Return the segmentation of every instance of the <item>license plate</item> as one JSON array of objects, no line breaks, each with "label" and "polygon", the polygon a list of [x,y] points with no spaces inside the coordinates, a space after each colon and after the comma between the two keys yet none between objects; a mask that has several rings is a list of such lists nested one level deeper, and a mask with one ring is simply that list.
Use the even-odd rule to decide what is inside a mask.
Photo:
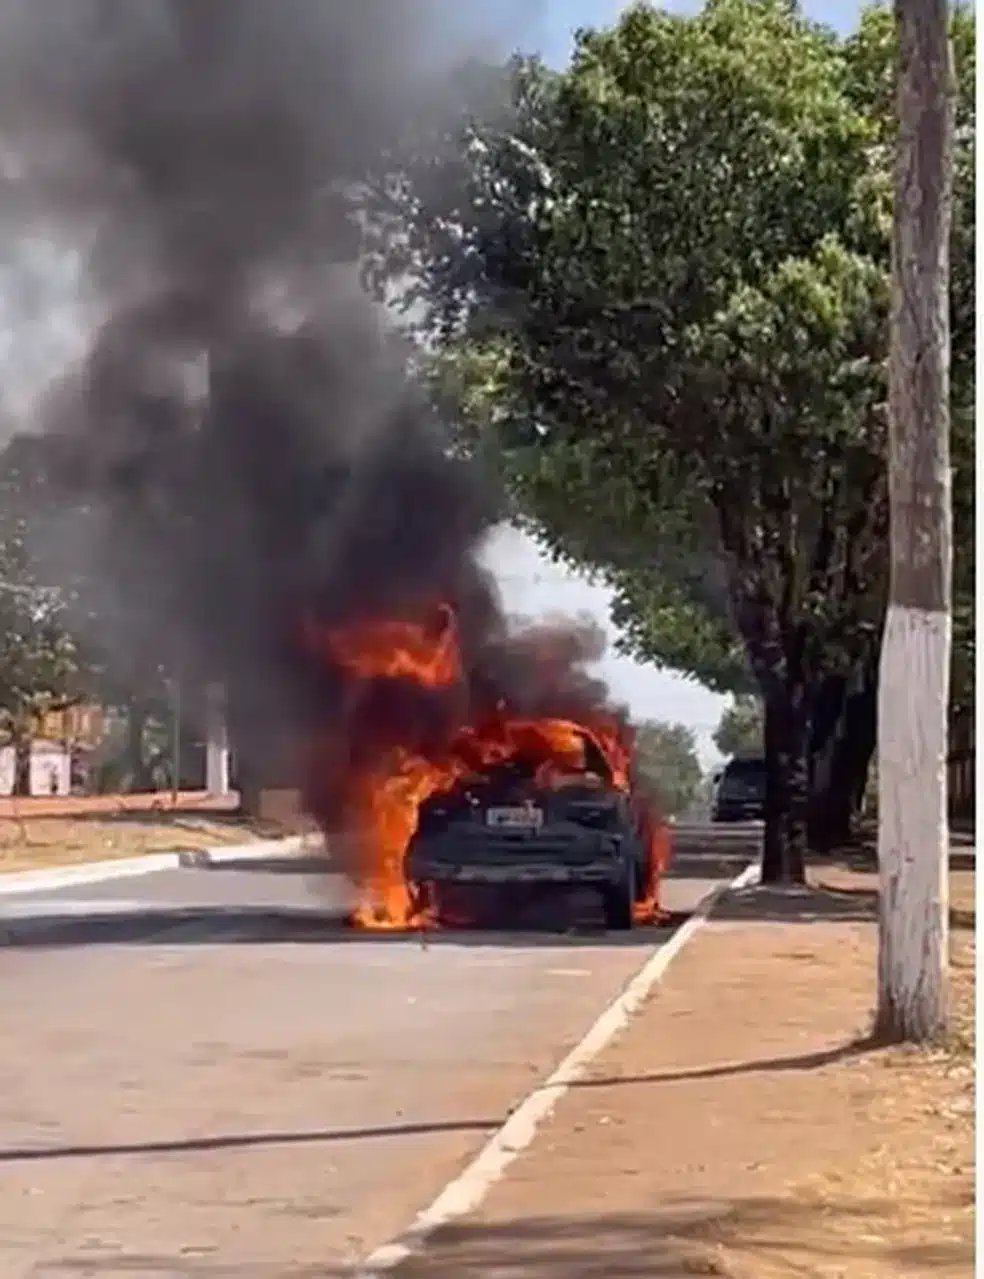
[{"label": "license plate", "polygon": [[486,866],[457,868],[453,877],[456,882],[473,884],[502,885],[521,883],[570,883],[575,877],[570,870],[562,866],[519,866],[513,867],[492,867]]},{"label": "license plate", "polygon": [[486,812],[486,824],[490,827],[504,829],[536,830],[542,826],[544,818],[543,810],[532,805],[517,807],[491,807]]}]

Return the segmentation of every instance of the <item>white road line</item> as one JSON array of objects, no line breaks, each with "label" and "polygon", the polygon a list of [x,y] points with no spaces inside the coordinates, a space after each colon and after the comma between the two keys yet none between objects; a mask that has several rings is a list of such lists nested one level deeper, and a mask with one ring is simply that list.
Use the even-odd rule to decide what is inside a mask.
[{"label": "white road line", "polygon": [[668,970],[674,959],[707,921],[717,901],[725,892],[746,887],[756,880],[760,869],[756,861],[745,868],[735,879],[712,890],[702,900],[687,921],[645,963],[543,1084],[539,1085],[518,1106],[465,1169],[416,1218],[404,1234],[375,1250],[354,1272],[354,1279],[378,1279],[421,1250],[435,1231],[475,1210],[517,1157],[531,1145],[540,1124],[549,1117],[570,1087],[583,1077],[594,1060],[618,1036]]}]

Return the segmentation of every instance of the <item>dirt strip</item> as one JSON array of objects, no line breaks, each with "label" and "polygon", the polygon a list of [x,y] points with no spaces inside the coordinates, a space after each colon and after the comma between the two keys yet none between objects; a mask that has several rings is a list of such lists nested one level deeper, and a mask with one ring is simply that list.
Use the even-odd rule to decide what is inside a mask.
[{"label": "dirt strip", "polygon": [[815,888],[791,894],[755,890],[732,897],[674,965],[658,993],[586,1080],[564,1099],[554,1117],[473,1219],[435,1236],[425,1254],[399,1268],[399,1279],[674,1279],[700,1274],[742,1279],[972,1279],[974,1259],[973,871],[952,873],[954,1036],[945,1049],[914,1051],[873,1047],[866,1037],[875,992],[875,876],[843,868],[814,873]]},{"label": "dirt strip", "polygon": [[237,816],[238,797],[211,797],[202,792],[180,792],[176,802],[170,793],[76,797],[0,799],[0,873],[72,866],[88,862],[136,857],[146,854],[238,844],[281,832]]}]

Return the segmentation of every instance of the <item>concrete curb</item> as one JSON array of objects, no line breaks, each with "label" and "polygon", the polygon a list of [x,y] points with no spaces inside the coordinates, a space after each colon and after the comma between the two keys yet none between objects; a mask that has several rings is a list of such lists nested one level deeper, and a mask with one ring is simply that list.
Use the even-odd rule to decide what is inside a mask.
[{"label": "concrete curb", "polygon": [[547,1079],[533,1089],[522,1101],[464,1169],[412,1223],[402,1235],[375,1250],[356,1270],[352,1279],[379,1279],[421,1251],[434,1232],[476,1210],[496,1183],[500,1181],[512,1163],[533,1143],[540,1125],[548,1119],[570,1087],[585,1076],[592,1063],[622,1031],[662,979],[675,958],[708,921],[716,905],[726,893],[751,886],[759,880],[759,860],[747,865],[739,875],[712,888],[666,944],[655,950]]},{"label": "concrete curb", "polygon": [[200,868],[243,860],[250,861],[291,855],[309,848],[313,850],[320,847],[320,837],[303,835],[274,840],[255,841],[247,844],[200,849],[187,849],[127,858],[103,860],[62,867],[0,874],[0,896],[49,891],[184,868]]},{"label": "concrete curb", "polygon": [[199,868],[239,861],[254,861],[291,855],[305,851],[321,850],[322,842],[320,836],[302,835],[273,840],[257,841],[249,844],[236,846],[217,846],[204,849],[184,850],[177,853],[181,867]]}]

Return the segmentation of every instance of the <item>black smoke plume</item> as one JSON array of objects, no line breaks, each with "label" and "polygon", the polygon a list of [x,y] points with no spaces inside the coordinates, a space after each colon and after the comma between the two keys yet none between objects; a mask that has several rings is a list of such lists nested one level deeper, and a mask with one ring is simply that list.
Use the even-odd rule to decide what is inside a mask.
[{"label": "black smoke plume", "polygon": [[454,6],[395,0],[0,0],[0,234],[49,237],[76,255],[93,329],[84,356],[46,399],[40,427],[58,506],[36,540],[49,571],[78,584],[82,611],[121,672],[164,670],[192,683],[218,679],[227,687],[239,760],[266,775],[291,774],[310,733],[349,734],[345,689],[298,641],[305,623],[331,628],[379,617],[413,617],[443,601],[456,609],[468,679],[444,714],[467,716],[469,696],[556,711],[597,703],[605,692],[582,674],[596,637],[569,632],[542,662],[543,644],[510,640],[494,588],[477,563],[483,539],[502,513],[497,496],[476,466],[451,455],[444,432],[406,374],[406,353],[356,283],[358,182],[414,112],[440,110],[440,66]]}]

